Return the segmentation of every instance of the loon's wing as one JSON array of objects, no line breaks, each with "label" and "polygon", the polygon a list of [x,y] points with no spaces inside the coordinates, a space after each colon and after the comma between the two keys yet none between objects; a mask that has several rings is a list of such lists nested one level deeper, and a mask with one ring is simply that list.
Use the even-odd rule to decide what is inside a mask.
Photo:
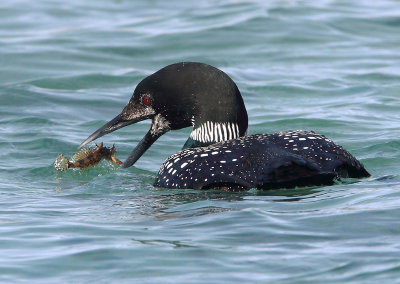
[{"label": "loon's wing", "polygon": [[291,154],[286,157],[280,156],[274,159],[271,159],[267,161],[258,177],[258,188],[264,189],[285,188],[292,188],[298,186],[330,185],[334,183],[334,179],[337,178],[337,173],[324,171],[314,162],[302,156]]}]

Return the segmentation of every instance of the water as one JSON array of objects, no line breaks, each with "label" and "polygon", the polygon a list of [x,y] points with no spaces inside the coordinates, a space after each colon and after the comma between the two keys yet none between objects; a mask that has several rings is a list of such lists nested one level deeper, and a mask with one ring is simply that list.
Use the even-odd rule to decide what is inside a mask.
[{"label": "water", "polygon": [[[101,283],[229,283],[304,282],[393,283],[400,280],[400,98],[400,6],[398,1],[175,1],[50,1],[2,0],[0,9],[0,282],[83,283],[94,281]],[[131,169],[121,170],[105,162],[89,170],[56,172],[52,164],[59,152],[70,157],[86,137],[120,112],[141,79],[164,66],[178,61],[202,61],[221,68],[236,81],[243,95],[249,114],[251,133],[296,129],[313,130],[328,136],[358,157],[372,174],[372,178],[328,187],[236,193],[186,190],[167,190],[154,188],[152,184],[159,167],[166,157],[180,149],[191,129],[166,133]],[[124,159],[148,130],[149,121],[118,130],[100,140],[109,146],[115,143],[119,158]]]}]

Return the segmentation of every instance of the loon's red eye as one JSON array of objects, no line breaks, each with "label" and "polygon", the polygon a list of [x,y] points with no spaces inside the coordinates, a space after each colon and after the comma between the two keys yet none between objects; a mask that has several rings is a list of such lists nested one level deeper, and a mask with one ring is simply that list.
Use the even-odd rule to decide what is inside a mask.
[{"label": "loon's red eye", "polygon": [[143,104],[147,106],[150,106],[151,104],[151,100],[148,96],[144,96],[142,100]]}]

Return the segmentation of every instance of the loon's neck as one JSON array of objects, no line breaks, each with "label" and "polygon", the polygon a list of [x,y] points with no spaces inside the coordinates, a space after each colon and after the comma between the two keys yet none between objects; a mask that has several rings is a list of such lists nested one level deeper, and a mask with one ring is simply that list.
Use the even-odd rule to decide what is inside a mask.
[{"label": "loon's neck", "polygon": [[193,139],[189,137],[182,148],[183,151],[183,149],[192,148],[203,147],[208,146],[214,143],[207,142],[209,143],[207,143],[198,141]]},{"label": "loon's neck", "polygon": [[[195,124],[191,133],[188,139],[184,145],[182,149],[188,148],[201,147],[210,145],[219,142],[239,138],[247,133],[247,129],[241,129],[241,127],[238,123],[234,122],[219,122],[207,121],[197,125]],[[247,122],[246,125],[247,128]]]}]

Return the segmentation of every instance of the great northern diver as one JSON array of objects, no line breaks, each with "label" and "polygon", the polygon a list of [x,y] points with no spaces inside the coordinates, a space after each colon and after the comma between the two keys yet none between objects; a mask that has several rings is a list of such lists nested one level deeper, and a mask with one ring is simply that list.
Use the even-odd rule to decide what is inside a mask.
[{"label": "great northern diver", "polygon": [[145,78],[137,85],[132,97],[120,114],[89,136],[79,147],[120,128],[147,119],[153,119],[150,129],[122,165],[123,169],[132,166],[157,139],[168,131],[193,126],[192,131],[182,150],[166,159],[159,171],[154,185],[158,187],[203,189],[216,188],[227,190],[244,190],[252,188],[269,189],[287,187],[326,185],[332,184],[334,180],[341,177],[358,178],[371,176],[361,163],[348,152],[324,136],[311,131],[286,131],[270,134],[247,135],[248,125],[248,115],[240,91],[232,79],[222,71],[212,66],[203,63],[189,62],[182,62],[167,66]]}]

